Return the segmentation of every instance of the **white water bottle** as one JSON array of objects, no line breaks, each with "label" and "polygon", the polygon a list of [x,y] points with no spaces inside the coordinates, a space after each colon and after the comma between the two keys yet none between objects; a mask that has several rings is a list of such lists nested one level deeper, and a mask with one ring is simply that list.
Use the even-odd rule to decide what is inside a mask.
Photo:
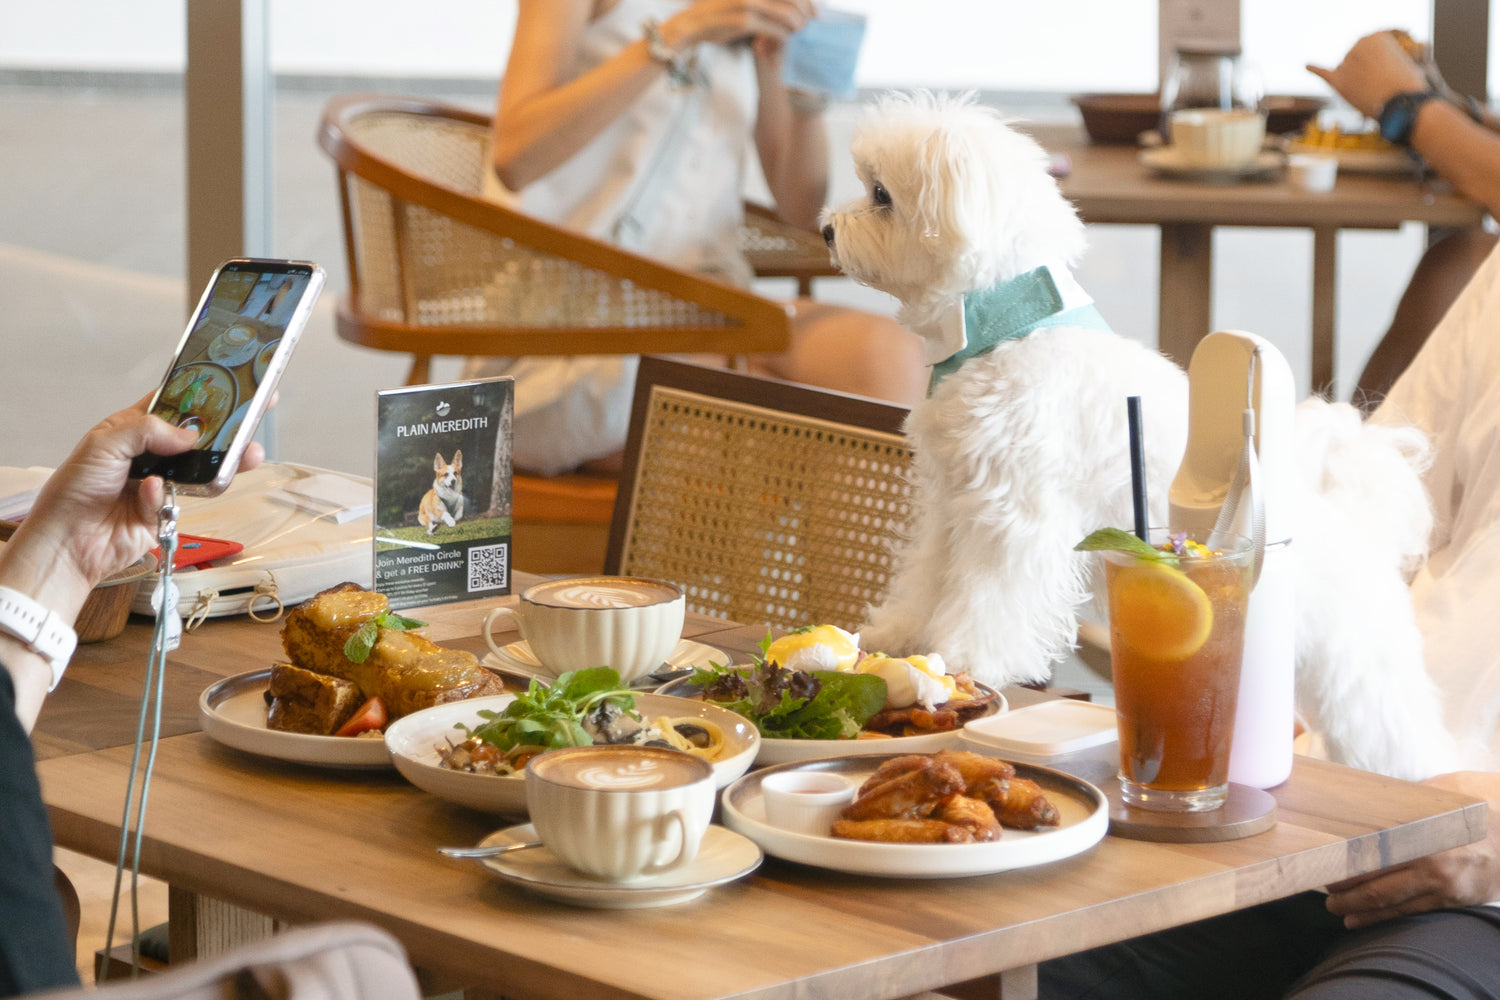
[{"label": "white water bottle", "polygon": [[[1245,622],[1245,645],[1229,772],[1229,781],[1257,788],[1277,786],[1290,775],[1293,754],[1295,674],[1295,605],[1290,499],[1294,381],[1284,356],[1265,339],[1243,332],[1216,332],[1205,337],[1195,349],[1189,368],[1189,436],[1184,458],[1170,489],[1170,527],[1206,535],[1218,525],[1228,503],[1233,509],[1235,533],[1261,536],[1264,547]],[[1246,431],[1253,431],[1253,448],[1245,448]]]}]

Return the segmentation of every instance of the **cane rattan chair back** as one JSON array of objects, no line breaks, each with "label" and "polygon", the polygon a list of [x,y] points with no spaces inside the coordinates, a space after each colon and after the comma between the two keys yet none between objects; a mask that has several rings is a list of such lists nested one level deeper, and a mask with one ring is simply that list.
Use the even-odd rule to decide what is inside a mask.
[{"label": "cane rattan chair back", "polygon": [[350,291],[339,301],[338,336],[362,346],[414,355],[408,385],[427,382],[431,356],[627,354],[705,352],[729,355],[784,350],[788,343],[788,306],[550,224],[483,197],[491,123],[487,115],[438,102],[355,94],[331,100],[322,117],[318,142],[336,162],[350,278]]},{"label": "cane rattan chair back", "polygon": [[899,406],[783,382],[646,357],[638,374],[623,476],[611,526],[605,572],[668,579],[684,587],[689,609],[742,622],[788,628],[823,622],[857,628],[868,604],[882,597],[890,571],[889,545],[904,529],[911,515],[907,474],[911,456],[901,429],[908,410]]}]

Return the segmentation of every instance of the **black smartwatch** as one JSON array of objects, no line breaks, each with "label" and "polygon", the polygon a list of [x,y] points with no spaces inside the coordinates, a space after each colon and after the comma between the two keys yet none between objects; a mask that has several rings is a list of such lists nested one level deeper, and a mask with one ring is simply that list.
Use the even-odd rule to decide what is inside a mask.
[{"label": "black smartwatch", "polygon": [[1392,144],[1405,148],[1410,148],[1410,140],[1419,109],[1428,101],[1441,96],[1436,90],[1400,93],[1388,100],[1381,109],[1378,116],[1378,129],[1381,137]]}]

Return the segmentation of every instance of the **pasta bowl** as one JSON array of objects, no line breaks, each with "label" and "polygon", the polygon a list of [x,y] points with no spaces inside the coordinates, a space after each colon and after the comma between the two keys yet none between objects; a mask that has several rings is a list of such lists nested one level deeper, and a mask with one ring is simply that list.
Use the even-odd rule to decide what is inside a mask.
[{"label": "pasta bowl", "polygon": [[[442,704],[406,716],[387,727],[385,741],[397,770],[415,786],[448,801],[478,811],[505,816],[525,816],[527,812],[523,774],[501,775],[473,773],[441,767],[440,749],[447,743],[460,743],[466,738],[458,724],[473,727],[486,720],[478,714],[483,710],[501,712],[516,696],[506,694]],[[702,720],[711,723],[723,736],[722,746],[711,761],[717,788],[723,788],[746,773],[760,750],[760,736],[752,723],[732,711],[702,701],[657,694],[635,694],[635,710],[648,722],[659,718]]]}]

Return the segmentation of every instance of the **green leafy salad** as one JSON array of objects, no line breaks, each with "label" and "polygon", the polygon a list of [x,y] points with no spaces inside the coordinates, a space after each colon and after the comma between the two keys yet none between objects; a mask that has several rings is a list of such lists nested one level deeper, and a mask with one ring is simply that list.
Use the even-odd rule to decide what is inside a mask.
[{"label": "green leafy salad", "polygon": [[549,687],[532,678],[527,689],[501,711],[480,710],[478,714],[487,721],[471,728],[460,723],[455,726],[467,735],[505,751],[524,746],[550,748],[590,745],[595,742],[599,719],[632,714],[635,704],[634,694],[622,684],[619,673],[611,667],[596,667],[559,675]]},{"label": "green leafy salad", "polygon": [[804,671],[787,669],[764,658],[771,641],[769,634],[761,644],[762,655],[749,665],[737,666],[711,664],[709,668],[696,668],[687,681],[700,690],[704,699],[722,706],[754,722],[763,738],[794,739],[852,739],[858,736],[867,721],[884,707],[888,688],[882,677],[832,670]]}]

